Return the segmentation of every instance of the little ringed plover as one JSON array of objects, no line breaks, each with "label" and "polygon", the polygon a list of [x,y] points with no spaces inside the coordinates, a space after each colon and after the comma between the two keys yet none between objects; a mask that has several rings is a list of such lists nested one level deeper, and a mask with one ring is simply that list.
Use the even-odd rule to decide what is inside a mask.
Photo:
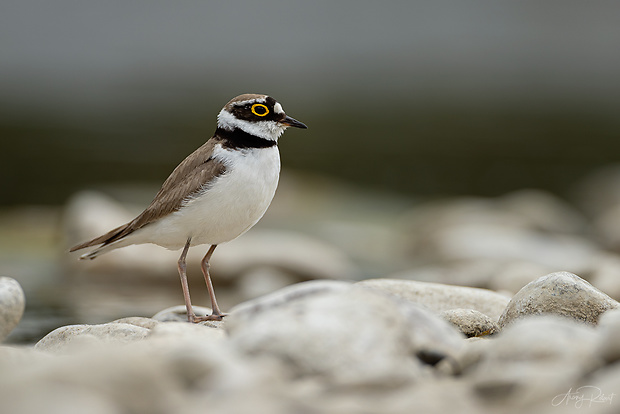
[{"label": "little ringed plover", "polygon": [[[134,244],[151,243],[173,250],[182,249],[178,265],[187,313],[188,321],[221,320],[224,315],[218,307],[209,272],[209,261],[217,245],[233,240],[254,226],[265,213],[273,198],[278,184],[280,169],[280,159],[277,141],[287,127],[308,128],[304,124],[286,115],[280,103],[270,96],[257,94],[244,94],[234,98],[219,112],[216,132],[208,141],[182,161],[167,178],[151,203],[142,213],[129,222],[101,236],[75,246],[70,251],[76,251],[87,247],[98,246],[92,251],[82,255],[79,259],[93,259],[112,250]],[[209,248],[201,263],[213,310],[211,315],[198,317],[192,309],[186,273],[186,256],[190,247],[209,243]]]}]

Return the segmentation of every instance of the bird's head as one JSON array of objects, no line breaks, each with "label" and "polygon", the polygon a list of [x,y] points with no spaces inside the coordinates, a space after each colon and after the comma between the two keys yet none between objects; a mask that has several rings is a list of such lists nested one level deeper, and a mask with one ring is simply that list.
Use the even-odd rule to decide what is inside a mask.
[{"label": "bird's head", "polygon": [[287,127],[307,128],[306,125],[287,115],[284,111],[280,103],[270,96],[258,94],[244,94],[234,98],[225,105],[218,115],[218,127],[227,130],[231,131],[235,129],[240,129],[249,134],[270,140],[277,141]]}]

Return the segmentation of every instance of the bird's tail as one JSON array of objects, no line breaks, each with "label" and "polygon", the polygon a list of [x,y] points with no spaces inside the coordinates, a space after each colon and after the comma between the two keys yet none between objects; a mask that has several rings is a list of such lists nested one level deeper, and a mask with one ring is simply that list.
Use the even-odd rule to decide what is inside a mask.
[{"label": "bird's tail", "polygon": [[69,251],[72,252],[89,247],[100,245],[99,247],[92,251],[84,254],[80,256],[80,260],[93,259],[106,252],[121,246],[117,243],[126,235],[125,232],[130,223],[123,225],[116,228],[103,235],[72,247]]},{"label": "bird's tail", "polygon": [[92,260],[103,254],[115,249],[126,245],[126,243],[121,243],[121,240],[107,244],[104,244],[93,250],[84,254],[79,257],[80,260],[88,260],[86,259]]}]

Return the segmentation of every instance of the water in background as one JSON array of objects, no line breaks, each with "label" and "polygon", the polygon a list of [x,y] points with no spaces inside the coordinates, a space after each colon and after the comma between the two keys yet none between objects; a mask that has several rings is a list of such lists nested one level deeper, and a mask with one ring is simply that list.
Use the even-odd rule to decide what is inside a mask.
[{"label": "water in background", "polygon": [[102,182],[161,181],[183,157],[207,139],[215,128],[215,115],[227,100],[243,92],[269,93],[281,101],[288,112],[311,126],[304,134],[288,132],[281,145],[285,166],[333,176],[380,188],[419,194],[498,194],[520,187],[539,187],[561,192],[578,177],[598,166],[618,160],[619,54],[620,29],[614,17],[620,10],[618,3],[589,5],[579,1],[551,2],[382,2],[358,1],[293,3],[274,0],[258,3],[245,1],[216,4],[194,0],[156,4],[149,1],[123,2],[9,1],[3,3],[0,43],[3,58],[0,67],[0,171],[3,181],[0,204],[59,204],[76,190]]}]

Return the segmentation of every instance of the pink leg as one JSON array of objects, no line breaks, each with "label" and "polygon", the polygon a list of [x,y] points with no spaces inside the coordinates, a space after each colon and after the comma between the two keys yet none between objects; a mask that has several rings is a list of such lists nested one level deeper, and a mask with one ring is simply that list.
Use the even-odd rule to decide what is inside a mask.
[{"label": "pink leg", "polygon": [[186,244],[178,261],[178,270],[181,280],[184,298],[187,311],[188,321],[191,322],[196,322],[196,317],[193,311],[190,297],[187,277],[186,272],[186,257],[190,246],[191,238],[189,238]]},{"label": "pink leg", "polygon": [[197,319],[202,320],[221,320],[226,314],[222,313],[218,306],[212,282],[210,277],[209,270],[210,266],[209,262],[214,251],[217,245],[212,245],[206,254],[201,263],[201,268],[204,275],[208,291],[210,296],[211,304],[213,311],[211,315],[203,317],[196,317]]}]

